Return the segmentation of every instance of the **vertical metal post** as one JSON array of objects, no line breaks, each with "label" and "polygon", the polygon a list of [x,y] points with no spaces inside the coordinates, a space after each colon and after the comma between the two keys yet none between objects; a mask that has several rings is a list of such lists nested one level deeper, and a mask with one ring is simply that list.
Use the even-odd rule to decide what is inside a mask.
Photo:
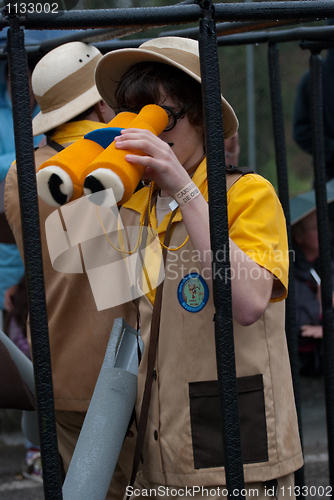
[{"label": "vertical metal post", "polygon": [[10,27],[8,31],[8,57],[11,82],[11,93],[12,101],[19,191],[28,297],[35,379],[43,476],[44,491],[46,500],[62,500],[59,459],[57,443],[53,401],[53,393],[49,347],[48,328],[45,298],[39,220],[34,157],[27,61],[24,44],[24,31],[20,29],[18,17],[10,17]]},{"label": "vertical metal post", "polygon": [[[276,163],[279,196],[284,212],[287,224],[288,241],[289,249],[292,250],[292,241],[290,221],[289,189],[288,182],[288,173],[286,157],[283,110],[280,79],[279,54],[278,48],[276,43],[268,43],[268,63],[272,110]],[[289,352],[295,399],[297,411],[300,437],[302,441],[302,424],[300,404],[299,369],[298,344],[298,338],[296,325],[295,304],[294,273],[294,265],[293,252],[289,252],[289,291],[286,303],[286,333]],[[295,473],[295,481],[296,485],[301,487],[305,484],[304,477],[304,467]]]},{"label": "vertical metal post", "polygon": [[[212,266],[216,277],[213,281],[213,289],[215,309],[215,332],[218,376],[222,405],[223,435],[225,459],[226,483],[230,498],[233,496],[233,491],[238,490],[239,494],[233,497],[240,499],[245,497],[241,494],[244,487],[244,479],[241,452],[238,403],[237,396],[235,359],[232,316],[228,226],[226,194],[226,184],[224,150],[224,140],[218,54],[216,32],[211,3],[207,1],[203,10],[205,16],[200,22],[199,46],[205,122],[206,138],[211,245],[213,258]],[[226,258],[224,262],[217,260],[217,251],[224,249]]]},{"label": "vertical metal post", "polygon": [[[246,45],[246,81],[247,103],[247,123],[248,145],[248,165],[255,173],[256,169],[256,131],[255,108],[255,101],[254,78],[254,45]],[[246,3],[250,3],[254,0],[245,0]]]},{"label": "vertical metal post", "polygon": [[329,229],[326,187],[325,155],[324,136],[322,86],[322,59],[319,53],[312,52],[310,59],[310,87],[311,109],[312,139],[312,145],[314,158],[315,188],[319,242],[319,253],[321,285],[322,318],[323,332],[325,387],[329,464],[330,485],[334,486],[334,361],[333,313],[332,302],[332,282],[330,270],[331,264],[330,242],[328,237]]}]

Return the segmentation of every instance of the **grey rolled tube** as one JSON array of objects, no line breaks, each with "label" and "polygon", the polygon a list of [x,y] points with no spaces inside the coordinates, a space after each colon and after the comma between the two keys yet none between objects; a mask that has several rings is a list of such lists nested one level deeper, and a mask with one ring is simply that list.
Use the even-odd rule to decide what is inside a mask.
[{"label": "grey rolled tube", "polygon": [[38,446],[40,445],[38,420],[37,411],[22,411],[21,427],[24,435],[33,445]]},{"label": "grey rolled tube", "polygon": [[[137,390],[138,355],[137,350],[137,332],[126,324],[123,319],[119,318],[115,321],[107,348],[104,360],[74,453],[63,486],[63,500],[105,500],[112,476],[124,441],[135,403]],[[126,369],[115,365],[116,361],[126,367]],[[123,361],[117,360],[118,353]],[[124,356],[124,351],[128,351],[128,356]]]}]

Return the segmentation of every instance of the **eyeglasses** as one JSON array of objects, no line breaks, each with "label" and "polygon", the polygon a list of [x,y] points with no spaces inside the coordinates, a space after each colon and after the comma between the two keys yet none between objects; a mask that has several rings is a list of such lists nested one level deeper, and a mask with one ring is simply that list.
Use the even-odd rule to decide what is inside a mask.
[{"label": "eyeglasses", "polygon": [[182,108],[180,111],[176,112],[172,109],[166,106],[160,106],[161,108],[165,110],[168,116],[168,123],[166,127],[163,132],[167,132],[172,130],[176,125],[177,124],[177,120],[182,119],[185,115],[184,111]]},{"label": "eyeglasses", "polygon": [[[161,108],[165,110],[168,116],[168,123],[166,127],[163,131],[164,132],[168,132],[172,130],[176,125],[178,120],[183,118],[185,115],[183,108],[179,111],[177,112],[167,106],[160,106]],[[120,109],[117,114],[124,112],[129,111],[133,112],[137,114],[139,113],[139,111],[131,109]]]}]

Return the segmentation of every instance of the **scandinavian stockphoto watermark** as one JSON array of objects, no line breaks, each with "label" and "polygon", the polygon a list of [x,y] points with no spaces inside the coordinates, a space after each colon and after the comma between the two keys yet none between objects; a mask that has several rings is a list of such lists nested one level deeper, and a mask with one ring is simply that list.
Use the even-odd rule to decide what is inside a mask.
[{"label": "scandinavian stockphoto watermark", "polygon": [[66,204],[53,212],[45,221],[45,230],[49,254],[52,266],[57,271],[63,273],[86,274],[93,294],[97,309],[102,310],[129,302],[155,289],[164,280],[164,267],[162,263],[162,257],[161,247],[155,236],[154,231],[145,227],[132,226],[124,228],[115,201],[110,208],[96,204],[96,195],[90,195]]},{"label": "scandinavian stockphoto watermark", "polygon": [[[246,254],[241,252],[238,264],[230,268],[226,264],[229,253],[227,248],[220,249],[214,254],[210,251],[205,255],[196,250],[181,248],[175,252],[168,251],[165,269],[163,264],[162,250],[157,233],[153,229],[137,225],[124,227],[119,211],[114,199],[112,189],[107,194],[111,207],[101,206],[99,194],[87,196],[66,204],[56,210],[46,219],[45,226],[46,237],[51,264],[56,271],[63,273],[86,275],[93,294],[97,309],[102,310],[126,303],[148,293],[152,293],[167,275],[169,280],[175,280],[182,286],[179,291],[183,295],[187,292],[192,295],[198,290],[207,288],[206,282],[212,278],[226,282],[232,279],[247,279],[258,280],[261,276],[261,269],[247,267],[247,261],[254,261],[261,265],[270,260],[273,264],[271,271],[280,279],[282,271],[281,263],[283,259],[293,258],[293,254],[283,255],[279,251],[257,254],[251,251]],[[195,300],[192,296],[187,303]]]},{"label": "scandinavian stockphoto watermark", "polygon": [[[145,497],[149,498],[166,497],[170,497],[201,498],[205,497],[210,498],[214,498],[218,497],[227,498],[229,492],[226,487],[222,486],[212,487],[197,486],[185,487],[161,486],[159,486],[147,489],[141,489],[130,486],[126,486],[126,495],[132,497]],[[257,498],[259,494],[259,490],[256,487],[251,489],[241,489],[243,490],[235,489],[233,492],[233,496],[239,497],[241,495],[250,498]]]},{"label": "scandinavian stockphoto watermark", "polygon": [[287,486],[282,486],[278,488],[274,486],[270,486],[263,483],[263,489],[253,488],[234,489],[229,492],[226,486],[207,487],[203,486],[181,487],[163,486],[161,485],[153,488],[145,489],[135,488],[131,486],[127,486],[126,490],[126,494],[131,497],[141,497],[151,498],[170,497],[174,498],[178,497],[199,498],[230,498],[243,496],[248,499],[255,499],[260,497],[277,498],[291,498],[295,496],[310,497],[332,497],[332,486]]},{"label": "scandinavian stockphoto watermark", "polygon": [[[261,272],[261,267],[267,267],[270,262],[270,270],[278,279],[282,278],[284,266],[281,263],[295,260],[295,250],[288,250],[284,252],[278,249],[267,250],[261,252],[247,249],[239,252],[238,259],[231,268],[227,263],[229,258],[229,248],[225,247],[213,253],[210,249],[201,253],[197,250],[182,249],[176,253],[171,252],[168,256],[166,267],[166,273],[169,279],[182,279],[186,273],[199,273],[206,280],[213,278],[221,280],[225,283],[233,279],[249,279],[253,280],[266,279],[271,279],[269,274],[265,275]],[[256,262],[259,266],[247,266],[247,263],[253,263]]]}]

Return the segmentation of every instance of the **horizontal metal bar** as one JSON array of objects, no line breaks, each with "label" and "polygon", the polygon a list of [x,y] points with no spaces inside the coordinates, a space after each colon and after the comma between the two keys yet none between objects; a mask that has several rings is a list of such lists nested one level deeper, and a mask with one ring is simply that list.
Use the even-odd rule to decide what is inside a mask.
[{"label": "horizontal metal bar", "polygon": [[[275,20],[256,22],[234,22],[216,23],[216,30],[217,36],[229,36],[227,35],[242,33],[278,27],[285,26],[293,24],[298,24],[306,20],[294,19],[287,20],[281,20],[279,21]],[[181,36],[189,38],[197,39],[198,37],[199,30],[198,26],[193,28],[188,28],[181,30],[164,31],[163,36]],[[309,19],[308,22],[313,22],[315,19]]]},{"label": "horizontal metal bar", "polygon": [[[218,46],[228,46],[250,44],[287,42],[301,40],[300,48],[318,51],[327,49],[334,46],[334,26],[322,26],[320,27],[303,27],[286,30],[274,31],[262,31],[254,33],[237,33],[232,35],[222,36],[218,36]],[[113,30],[83,30],[76,33],[42,41],[40,45],[27,45],[26,49],[28,57],[35,58],[41,57],[54,48],[62,44],[72,41],[80,40],[93,44],[103,53],[124,48],[136,48],[149,39],[117,40],[113,39],[105,41],[95,41],[101,38],[113,36]],[[198,28],[188,29],[161,33],[162,36],[183,36],[193,38],[197,38],[198,32]],[[225,31],[225,25],[232,29],[233,25],[253,30],[257,27],[257,23],[223,23],[217,26],[217,33],[221,33]],[[2,49],[0,49],[0,60],[7,58],[7,53]]]},{"label": "horizontal metal bar", "polygon": [[[301,47],[310,49],[312,47],[324,49],[330,48],[334,46],[334,26],[323,26],[321,27],[312,27],[308,28],[304,27],[287,30],[258,32],[254,33],[244,33],[218,37],[218,45],[222,46],[252,44],[263,43],[275,43],[282,42],[301,41]],[[121,48],[134,48],[150,39],[134,39],[132,40],[115,40],[94,44],[103,53],[113,50],[117,50]],[[160,36],[184,36],[188,30],[179,30],[179,32],[175,31],[173,35],[167,35],[164,31]],[[250,25],[252,30],[254,25]]]},{"label": "horizontal metal bar", "polygon": [[334,12],[334,1],[321,2],[317,0],[302,0],[296,1],[256,2],[239,3],[227,4],[215,4],[215,16],[216,20],[234,21],[266,20],[277,19],[275,20],[305,18],[309,19],[313,18],[313,21],[331,17]]},{"label": "horizontal metal bar", "polygon": [[73,41],[83,41],[87,43],[95,43],[100,41],[104,41],[111,40],[118,37],[120,35],[115,35],[115,29],[101,29],[99,30],[93,29],[91,30],[83,30],[75,31],[74,33],[66,34],[66,32],[60,37],[43,40],[40,44],[41,49],[47,52],[55,48],[61,44],[67,43]]},{"label": "horizontal metal bar", "polygon": [[153,27],[160,27],[172,24],[197,22],[201,15],[202,9],[197,5],[184,5],[180,4],[176,6],[140,8],[116,9],[107,9],[59,12],[58,14],[40,13],[33,13],[19,17],[20,24],[25,26],[28,29],[38,29],[42,26],[46,29],[82,29],[103,28],[128,27],[139,26],[143,28],[150,29]]},{"label": "horizontal metal bar", "polygon": [[235,34],[222,37],[219,37],[218,44],[222,46],[238,45],[273,42],[271,43],[287,42],[299,40],[319,41],[326,40],[331,38],[334,39],[334,26],[324,26],[322,27],[301,27],[288,30],[272,31],[265,31],[253,33]]},{"label": "horizontal metal bar", "polygon": [[[154,26],[163,26],[174,24],[197,22],[202,13],[200,6],[195,4],[178,4],[173,6],[117,9],[109,9],[60,12],[56,14],[48,13],[31,13],[25,16],[20,16],[19,22],[28,29],[38,29],[42,26],[46,29],[78,29],[105,28],[140,26],[148,28]],[[248,21],[294,19],[323,19],[334,16],[334,1],[320,2],[316,0],[300,0],[298,1],[258,2],[246,3],[223,3],[215,4],[215,15],[216,21]],[[8,25],[8,19],[3,19],[3,25]]]},{"label": "horizontal metal bar", "polygon": [[[71,35],[67,37],[58,37],[51,40],[53,43],[49,45],[44,45],[44,41],[39,45],[36,44],[25,46],[28,59],[38,59],[44,56],[48,52],[61,45],[69,42],[79,40]],[[91,44],[99,49],[102,54],[104,54],[113,50],[116,50],[124,48],[136,48],[143,43],[151,39],[140,38],[142,39],[124,40],[110,40],[105,42],[101,42],[93,43]],[[5,60],[8,56],[7,52],[3,49],[0,49],[0,60]]]},{"label": "horizontal metal bar", "polygon": [[[229,46],[272,42],[272,43],[296,41],[301,40],[300,48],[318,51],[327,49],[334,46],[334,26],[323,26],[321,27],[312,27],[308,28],[304,27],[287,30],[258,32],[254,33],[244,33],[218,37],[218,46]],[[136,48],[144,42],[150,40],[145,38],[128,40],[111,40],[100,42],[94,41],[113,30],[88,30],[43,41],[38,45],[27,45],[26,50],[28,57],[35,58],[41,57],[54,48],[60,45],[71,41],[80,40],[92,43],[103,53],[124,48]],[[171,36],[177,36],[197,35],[193,38],[197,38],[198,30],[194,29],[196,32],[192,30],[185,30],[173,31]],[[7,53],[2,49],[0,49],[0,60],[7,58]],[[254,29],[255,24],[247,23],[250,29]],[[165,31],[162,36],[169,36]],[[227,23],[230,27],[234,23]]]},{"label": "horizontal metal bar", "polygon": [[322,41],[320,42],[314,41],[303,41],[299,44],[302,49],[305,50],[310,50],[310,51],[315,53],[319,53],[323,50],[326,50],[334,47],[334,40],[330,40],[326,41]]}]

